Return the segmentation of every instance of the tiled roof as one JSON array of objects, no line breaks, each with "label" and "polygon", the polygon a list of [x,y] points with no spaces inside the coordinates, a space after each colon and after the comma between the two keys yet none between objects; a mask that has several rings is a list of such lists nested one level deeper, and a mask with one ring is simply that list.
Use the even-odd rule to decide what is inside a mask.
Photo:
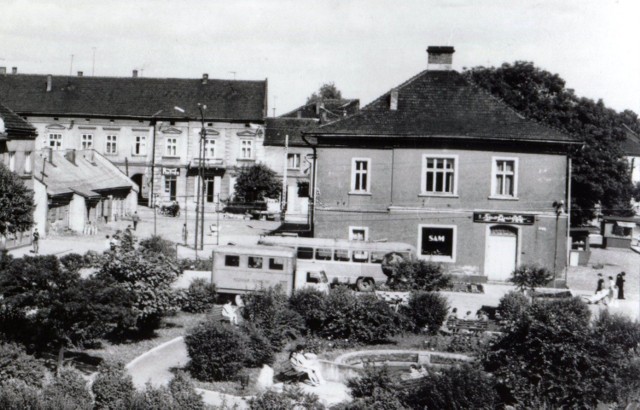
[{"label": "tiled roof", "polygon": [[0,104],[0,117],[4,124],[5,132],[10,135],[30,136],[35,137],[37,134],[36,129],[29,123],[3,104]]},{"label": "tiled roof", "polygon": [[47,194],[53,196],[74,193],[74,192],[87,197],[100,195],[97,191],[131,187],[134,191],[138,190],[136,184],[131,180],[113,164],[104,157],[93,150],[81,150],[75,151],[75,163],[66,158],[64,151],[51,151],[53,164],[44,159],[48,154],[48,149],[37,152],[34,169],[34,176],[45,184],[47,188]]},{"label": "tiled roof", "polygon": [[621,144],[621,149],[624,156],[640,156],[640,136],[630,130],[626,130],[626,136],[625,140]]},{"label": "tiled roof", "polygon": [[302,118],[285,118],[280,117],[276,118],[267,118],[264,143],[265,146],[285,146],[285,136],[289,135],[289,146],[309,146],[302,140],[301,136],[303,132],[311,131],[319,125],[319,121],[316,119]]},{"label": "tiled roof", "polygon": [[527,119],[487,92],[468,82],[456,71],[424,71],[398,87],[398,101],[397,110],[390,110],[390,92],[381,96],[352,116],[320,127],[310,133],[314,135],[365,136],[454,137],[471,138],[481,140],[529,140],[560,142],[578,142],[573,137],[540,123]]},{"label": "tiled roof", "polygon": [[280,116],[284,118],[313,118],[320,119],[323,112],[325,115],[327,120],[331,121],[355,114],[359,109],[360,102],[359,99],[322,99],[324,100],[308,103]]},{"label": "tiled roof", "polygon": [[[170,118],[199,117],[197,103],[206,104],[205,118],[209,120],[263,120],[266,112],[266,81],[245,81],[208,79],[204,85],[202,79],[97,77],[52,76],[52,90],[47,92],[47,75],[11,74],[0,75],[0,99],[18,113],[25,115],[35,114],[65,116],[138,117],[150,117],[161,109],[160,118]],[[175,105],[185,109],[186,114],[175,111]]]}]

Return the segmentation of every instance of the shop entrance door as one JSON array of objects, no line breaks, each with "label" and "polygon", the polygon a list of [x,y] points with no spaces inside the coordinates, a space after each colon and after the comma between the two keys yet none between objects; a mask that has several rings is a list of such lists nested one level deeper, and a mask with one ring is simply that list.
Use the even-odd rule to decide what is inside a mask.
[{"label": "shop entrance door", "polygon": [[487,238],[485,257],[485,273],[490,281],[507,281],[511,276],[516,267],[517,259],[517,242],[518,240],[517,229],[509,226],[495,226],[490,228]]}]

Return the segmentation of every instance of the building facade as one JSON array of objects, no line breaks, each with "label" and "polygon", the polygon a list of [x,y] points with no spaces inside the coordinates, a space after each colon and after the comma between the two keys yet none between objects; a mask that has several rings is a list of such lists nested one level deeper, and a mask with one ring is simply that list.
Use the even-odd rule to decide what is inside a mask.
[{"label": "building facade", "polygon": [[580,143],[558,131],[526,119],[484,91],[469,83],[458,73],[451,70],[452,47],[430,47],[428,69],[377,99],[354,116],[320,127],[305,136],[313,141],[317,155],[314,180],[314,235],[318,237],[350,238],[356,240],[383,240],[405,242],[416,246],[419,258],[445,264],[451,273],[477,276],[496,281],[508,280],[516,266],[527,263],[540,264],[555,272],[560,280],[567,263],[568,219],[566,211],[569,195],[570,160],[567,155],[569,146]]},{"label": "building facade", "polygon": [[17,113],[35,126],[39,133],[36,142],[36,149],[49,148],[60,151],[93,149],[113,163],[138,185],[139,201],[147,203],[177,200],[182,205],[192,207],[196,199],[201,165],[203,170],[205,206],[213,208],[219,200],[225,200],[233,195],[234,177],[238,168],[261,160],[263,156],[264,120],[267,110],[267,81],[210,80],[206,74],[200,79],[139,78],[136,71],[131,78],[68,76],[10,74],[0,75],[0,93],[14,106]]}]

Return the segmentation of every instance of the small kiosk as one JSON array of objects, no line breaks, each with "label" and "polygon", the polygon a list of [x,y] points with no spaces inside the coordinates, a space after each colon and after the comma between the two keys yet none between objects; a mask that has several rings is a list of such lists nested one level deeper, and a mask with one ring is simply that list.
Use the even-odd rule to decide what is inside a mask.
[{"label": "small kiosk", "polygon": [[589,227],[579,228],[570,228],[571,244],[571,249],[569,262],[570,266],[587,266],[591,254],[590,247],[590,238],[589,238],[591,231]]},{"label": "small kiosk", "polygon": [[615,248],[629,248],[632,242],[634,229],[636,226],[636,219],[633,217],[606,216],[602,218],[601,231],[604,239],[603,247],[608,248],[608,247]]}]

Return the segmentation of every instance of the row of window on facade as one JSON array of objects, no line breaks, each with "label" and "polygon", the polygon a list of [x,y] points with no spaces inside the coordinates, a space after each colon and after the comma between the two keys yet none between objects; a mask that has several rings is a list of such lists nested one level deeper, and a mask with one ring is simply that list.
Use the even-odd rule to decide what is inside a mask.
[{"label": "row of window on facade", "polygon": [[[422,159],[421,186],[421,195],[457,195],[457,157],[424,155]],[[499,197],[517,198],[517,168],[518,162],[517,158],[500,158],[494,157],[492,167],[492,196]],[[372,175],[371,158],[353,158],[351,174],[351,194],[369,194],[371,189],[371,179]]]}]

